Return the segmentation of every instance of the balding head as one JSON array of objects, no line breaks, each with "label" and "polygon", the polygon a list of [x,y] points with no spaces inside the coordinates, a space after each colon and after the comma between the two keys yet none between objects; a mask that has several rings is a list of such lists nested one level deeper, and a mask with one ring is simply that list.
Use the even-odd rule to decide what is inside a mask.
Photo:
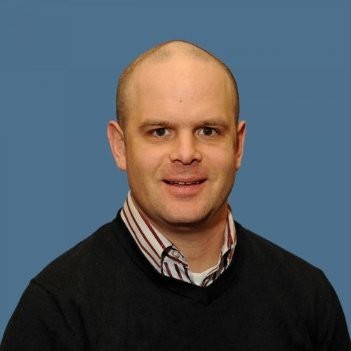
[{"label": "balding head", "polygon": [[133,106],[133,87],[135,79],[143,66],[152,65],[156,65],[164,63],[176,58],[182,59],[197,60],[206,64],[219,66],[226,76],[231,87],[232,93],[232,98],[233,118],[238,122],[239,110],[239,98],[237,85],[234,77],[229,68],[223,62],[207,51],[191,43],[177,40],[163,43],[150,49],[136,58],[124,71],[120,77],[117,89],[116,104],[116,108],[117,118],[121,126],[124,128],[129,114]]}]

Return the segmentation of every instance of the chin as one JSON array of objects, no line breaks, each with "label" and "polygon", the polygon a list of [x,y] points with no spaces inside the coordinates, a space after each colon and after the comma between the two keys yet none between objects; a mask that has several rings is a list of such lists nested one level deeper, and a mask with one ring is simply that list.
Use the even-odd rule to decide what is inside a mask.
[{"label": "chin", "polygon": [[178,214],[175,216],[169,216],[165,218],[167,223],[170,225],[176,225],[181,227],[184,226],[188,226],[197,225],[205,221],[206,221],[209,216],[208,215],[204,213],[200,214],[192,214],[186,213],[188,214]]}]

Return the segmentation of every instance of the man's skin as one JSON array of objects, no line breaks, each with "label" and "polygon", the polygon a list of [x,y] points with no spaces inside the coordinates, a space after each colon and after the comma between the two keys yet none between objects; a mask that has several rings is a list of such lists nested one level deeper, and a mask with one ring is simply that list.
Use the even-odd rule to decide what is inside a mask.
[{"label": "man's skin", "polygon": [[192,272],[201,272],[217,264],[223,242],[223,235],[228,213],[227,199],[234,184],[235,176],[241,165],[245,135],[245,122],[236,120],[233,106],[237,103],[232,80],[222,66],[206,53],[201,53],[199,57],[188,52],[190,44],[179,42],[166,43],[167,54],[157,58],[157,54],[151,55],[138,64],[131,75],[126,94],[128,109],[126,118],[123,124],[110,120],[108,127],[108,136],[112,152],[118,167],[127,173],[133,199],[141,213],[175,245],[183,253]]}]

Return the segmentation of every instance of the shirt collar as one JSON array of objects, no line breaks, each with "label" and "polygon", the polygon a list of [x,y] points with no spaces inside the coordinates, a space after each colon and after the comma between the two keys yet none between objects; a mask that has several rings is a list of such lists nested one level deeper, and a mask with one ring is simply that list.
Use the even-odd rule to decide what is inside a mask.
[{"label": "shirt collar", "polygon": [[[121,214],[123,220],[132,236],[139,248],[150,263],[160,274],[167,275],[172,275],[168,268],[169,264],[165,264],[165,257],[168,257],[174,261],[182,265],[187,269],[187,263],[181,252],[161,233],[145,218],[135,205],[130,191],[124,204]],[[236,234],[234,222],[230,207],[228,204],[228,211],[227,222],[224,233],[224,240],[219,259],[218,264],[210,269],[207,278],[215,273],[221,268],[220,274],[226,269],[232,260],[236,241]],[[190,271],[188,275],[190,283],[192,279],[192,274]]]}]

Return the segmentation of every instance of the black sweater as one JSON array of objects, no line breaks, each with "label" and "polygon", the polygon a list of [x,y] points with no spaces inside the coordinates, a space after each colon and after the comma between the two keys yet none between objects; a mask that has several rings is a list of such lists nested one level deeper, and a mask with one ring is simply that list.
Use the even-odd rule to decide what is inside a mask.
[{"label": "black sweater", "polygon": [[141,253],[118,215],[114,221],[102,227],[92,235],[54,261],[32,280],[23,295],[6,329],[1,347],[2,351],[34,350],[59,351],[97,350],[101,351],[136,350],[193,350],[282,351],[286,350],[351,351],[350,341],[344,316],[335,292],[321,271],[236,223],[238,241],[233,260],[228,269],[209,287],[203,288],[159,275]]}]

